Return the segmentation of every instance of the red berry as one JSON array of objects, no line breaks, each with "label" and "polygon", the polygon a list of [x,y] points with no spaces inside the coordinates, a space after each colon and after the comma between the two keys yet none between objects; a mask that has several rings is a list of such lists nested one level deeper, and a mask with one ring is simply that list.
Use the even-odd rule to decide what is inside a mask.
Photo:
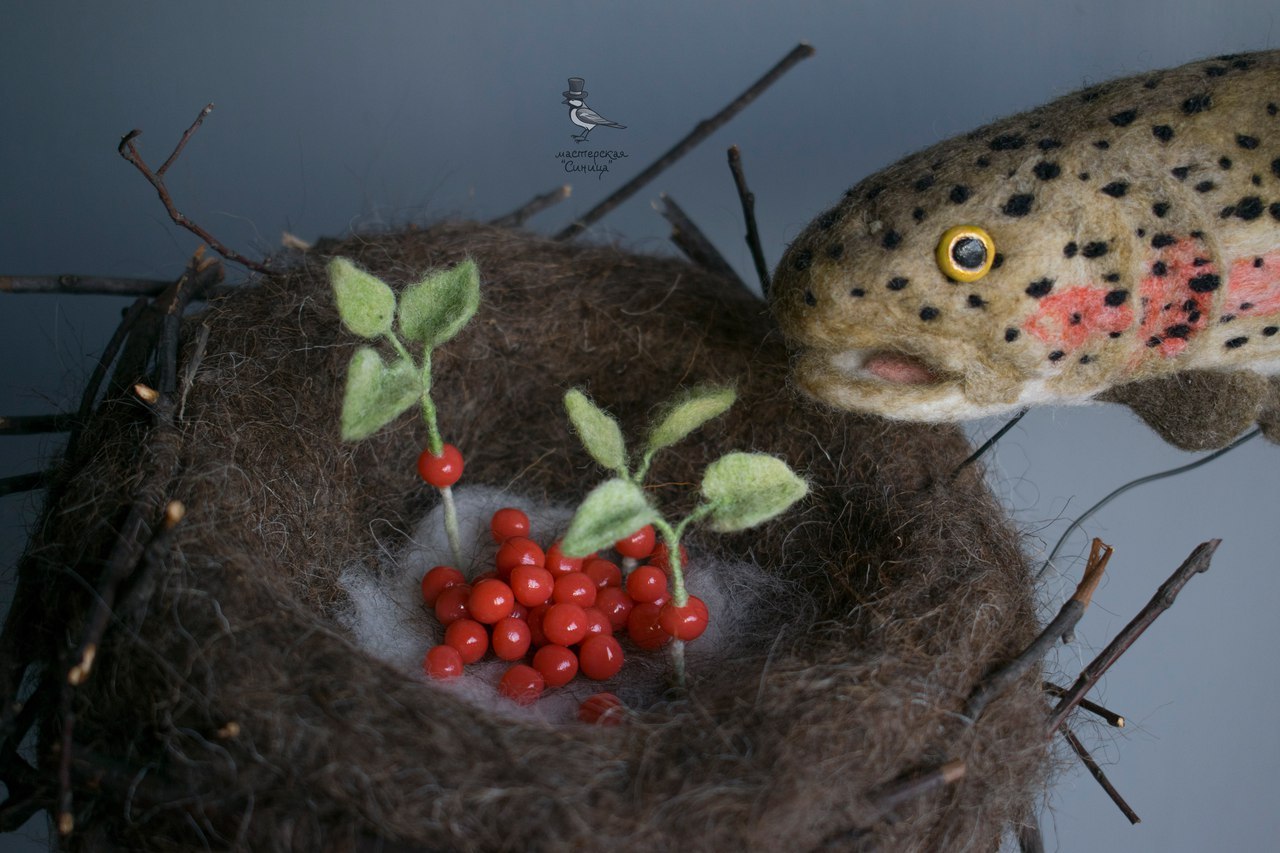
[{"label": "red berry", "polygon": [[470,612],[468,608],[468,603],[473,588],[466,584],[460,584],[444,589],[437,598],[434,609],[435,614],[440,624],[446,627],[459,619],[470,618]]},{"label": "red berry", "polygon": [[626,627],[629,615],[635,603],[625,591],[616,587],[608,587],[598,592],[595,607],[604,613],[612,627],[616,631]]},{"label": "red berry", "polygon": [[[666,543],[658,543],[653,552],[648,559],[648,563],[661,569],[665,572],[670,570],[669,557],[669,550]],[[682,568],[688,566],[688,556],[687,551],[682,544],[680,547],[680,560]]]},{"label": "red berry", "polygon": [[421,585],[423,600],[427,606],[433,607],[441,592],[448,587],[465,583],[465,577],[458,569],[448,566],[436,566],[427,572],[422,579]]},{"label": "red berry", "polygon": [[587,677],[594,680],[605,680],[617,674],[624,662],[622,647],[612,635],[594,635],[586,638],[582,643],[579,650],[579,663],[582,673]]},{"label": "red berry", "polygon": [[545,566],[553,575],[558,576],[572,572],[581,571],[585,560],[590,558],[574,557],[569,557],[563,554],[561,544],[558,540],[546,551],[545,560]]},{"label": "red berry", "polygon": [[573,603],[585,608],[593,605],[597,596],[597,588],[594,583],[584,572],[573,572],[559,577],[555,580],[552,598],[556,603]]},{"label": "red berry", "polygon": [[482,658],[489,645],[488,633],[483,625],[472,619],[458,619],[448,626],[445,632],[445,644],[454,648],[460,653],[463,664],[471,664]]},{"label": "red berry", "polygon": [[646,650],[653,650],[659,648],[670,640],[670,635],[663,631],[658,621],[660,607],[650,602],[636,604],[628,618],[628,636],[640,648]]},{"label": "red berry", "polygon": [[614,630],[609,618],[604,612],[597,607],[584,607],[584,612],[587,618],[587,632],[588,636],[596,634],[612,634]]},{"label": "red berry", "polygon": [[625,557],[636,559],[643,559],[648,557],[652,554],[656,544],[655,532],[652,525],[645,525],[644,527],[628,536],[617,541],[614,546],[618,553]]},{"label": "red berry", "polygon": [[523,621],[527,620],[529,612],[529,608],[519,602],[518,597],[508,618],[512,618]]},{"label": "red berry", "polygon": [[417,461],[418,471],[423,480],[435,487],[441,489],[454,485],[463,474],[463,459],[459,449],[450,444],[443,444],[441,456],[433,456],[429,448],[421,453]]},{"label": "red berry", "polygon": [[540,647],[548,642],[543,629],[543,624],[546,613],[550,606],[549,604],[544,604],[533,608],[529,611],[527,622],[530,629],[531,638],[531,642],[534,647]]},{"label": "red berry", "polygon": [[545,686],[545,682],[542,675],[536,669],[524,664],[515,664],[502,677],[498,688],[500,693],[522,705],[532,704],[542,692]]},{"label": "red berry", "polygon": [[526,654],[531,644],[531,633],[529,625],[525,622],[511,617],[501,620],[493,626],[491,645],[495,654],[499,659],[506,661],[518,660]]},{"label": "red berry", "polygon": [[550,606],[545,613],[542,622],[542,633],[551,643],[566,646],[580,642],[587,635],[587,618],[584,610],[580,605],[569,603],[558,603]]},{"label": "red berry", "polygon": [[490,625],[510,615],[515,602],[514,595],[510,586],[498,579],[485,579],[475,585],[468,601],[468,607],[472,618],[479,622]]},{"label": "red berry", "polygon": [[457,649],[449,645],[437,645],[429,650],[426,654],[423,664],[424,671],[432,678],[441,680],[455,678],[463,674],[463,660]]},{"label": "red berry", "polygon": [[529,565],[541,567],[545,564],[545,556],[541,548],[533,541],[524,537],[517,536],[506,539],[500,547],[495,558],[495,564],[501,578],[506,580],[516,565]]},{"label": "red berry", "polygon": [[620,725],[625,719],[625,707],[617,696],[611,693],[598,693],[589,697],[581,703],[578,713],[579,720],[588,724],[611,725]]},{"label": "red berry", "polygon": [[565,686],[577,673],[579,666],[578,657],[569,649],[561,645],[549,644],[540,648],[533,656],[532,665],[542,676],[547,686],[554,687]]},{"label": "red berry", "polygon": [[689,596],[687,604],[683,607],[678,607],[672,602],[664,603],[660,608],[659,623],[664,632],[677,639],[688,641],[698,638],[707,628],[709,616],[705,603],[695,596]]},{"label": "red berry", "polygon": [[532,565],[517,565],[510,572],[510,584],[516,599],[521,604],[532,607],[545,603],[552,597],[554,582],[552,574],[544,568]]},{"label": "red berry", "polygon": [[621,569],[613,562],[598,558],[588,561],[582,571],[594,582],[596,586],[602,588],[611,586],[620,587],[622,583]]},{"label": "red berry", "polygon": [[530,529],[530,522],[527,514],[516,508],[507,507],[497,510],[491,518],[491,533],[496,542],[501,543],[514,536],[528,537]]},{"label": "red berry", "polygon": [[663,570],[651,565],[645,565],[637,568],[631,572],[626,581],[626,591],[636,603],[651,602],[664,596],[667,591],[667,578]]}]

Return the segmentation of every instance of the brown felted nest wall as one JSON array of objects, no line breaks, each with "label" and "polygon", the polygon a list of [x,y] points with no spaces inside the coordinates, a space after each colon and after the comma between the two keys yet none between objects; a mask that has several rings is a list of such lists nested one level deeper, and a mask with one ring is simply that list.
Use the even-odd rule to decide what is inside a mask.
[{"label": "brown felted nest wall", "polygon": [[[834,414],[788,391],[785,351],[762,304],[723,280],[676,262],[468,224],[445,224],[422,231],[354,238],[325,246],[399,285],[470,255],[481,268],[483,304],[472,325],[437,354],[434,376],[444,434],[468,454],[465,484],[485,483],[570,502],[603,479],[567,428],[560,401],[564,389],[583,385],[636,436],[655,401],[699,381],[736,382],[741,399],[728,415],[661,460],[655,473],[661,500],[678,503],[709,460],[732,448],[779,454],[812,481],[812,496],[780,519],[743,535],[694,537],[696,549],[754,561],[786,581],[774,632],[748,640],[734,665],[694,674],[688,697],[653,706],[622,727],[557,726],[496,715],[365,655],[334,619],[344,600],[337,574],[354,561],[373,565],[433,501],[411,464],[425,437],[420,421],[409,416],[356,446],[339,441],[337,423],[347,361],[358,342],[340,327],[319,252],[257,286],[215,301],[183,330],[187,357],[200,322],[211,332],[176,429],[158,441],[140,404],[124,395],[108,401],[82,440],[90,459],[49,510],[25,560],[22,596],[15,611],[27,660],[46,665],[57,683],[129,504],[157,465],[171,471],[152,498],[182,500],[188,515],[125,591],[91,676],[74,694],[77,832],[84,846],[166,850],[237,846],[255,850],[343,849],[386,842],[424,849],[802,849],[991,850],[1042,793],[1046,768],[1043,702],[1036,677],[1027,677],[970,725],[958,713],[982,675],[1022,650],[1036,632],[1032,585],[1013,529],[977,475],[948,476],[969,449],[960,431]],[[885,813],[876,802],[888,785],[951,760],[965,761],[966,778]],[[53,702],[43,729],[42,768],[54,773],[60,717]]]}]

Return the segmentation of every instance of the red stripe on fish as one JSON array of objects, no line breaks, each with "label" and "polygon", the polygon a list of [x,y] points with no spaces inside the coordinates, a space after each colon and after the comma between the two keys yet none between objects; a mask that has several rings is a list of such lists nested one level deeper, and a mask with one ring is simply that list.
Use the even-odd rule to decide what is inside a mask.
[{"label": "red stripe on fish", "polygon": [[1151,243],[1158,250],[1149,256],[1149,273],[1141,281],[1142,318],[1140,322],[1139,337],[1142,348],[1139,360],[1152,353],[1168,359],[1186,350],[1190,340],[1206,327],[1214,295],[1221,283],[1217,269],[1203,240],[1195,235],[1175,240],[1167,235],[1157,235]]}]

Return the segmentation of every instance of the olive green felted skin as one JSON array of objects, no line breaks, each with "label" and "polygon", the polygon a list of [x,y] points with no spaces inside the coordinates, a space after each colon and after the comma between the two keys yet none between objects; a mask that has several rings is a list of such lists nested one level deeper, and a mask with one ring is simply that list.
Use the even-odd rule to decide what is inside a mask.
[{"label": "olive green felted skin", "polygon": [[[954,426],[902,424],[834,411],[787,392],[788,355],[764,307],[736,284],[681,263],[477,225],[445,224],[430,229],[325,242],[296,266],[216,302],[184,325],[184,364],[204,323],[210,335],[180,418],[160,446],[143,407],[126,392],[111,396],[83,440],[88,465],[67,475],[27,554],[8,636],[21,662],[47,667],[55,696],[104,563],[140,481],[170,471],[148,493],[185,503],[186,517],[123,593],[91,675],[74,693],[76,843],[86,849],[175,850],[902,850],[991,851],[1043,794],[1049,760],[1040,672],[1029,673],[970,725],[960,714],[976,683],[1023,650],[1038,631],[1031,579],[1011,525],[977,473],[950,474],[971,449]],[[689,696],[637,708],[623,727],[553,724],[471,703],[464,695],[373,658],[343,626],[343,569],[394,560],[414,523],[437,499],[414,470],[426,429],[413,413],[354,446],[338,437],[346,365],[361,341],[341,328],[324,268],[330,254],[344,255],[398,288],[470,256],[481,269],[481,306],[470,326],[434,354],[433,387],[444,435],[467,456],[463,482],[508,488],[532,500],[577,501],[605,477],[571,433],[560,398],[578,386],[618,417],[627,436],[640,436],[655,404],[694,383],[736,383],[739,403],[654,462],[654,497],[678,516],[709,461],[732,449],[776,454],[809,479],[811,495],[782,517],[742,534],[692,536],[690,552],[756,563],[777,581],[730,664],[691,671]],[[966,762],[965,778],[885,812],[875,804],[888,785],[953,760]],[[56,702],[45,707],[39,778],[55,792],[61,719]]]},{"label": "olive green felted skin", "polygon": [[[947,421],[1012,411],[1029,404],[1086,402],[1117,386],[1144,400],[1135,410],[1168,440],[1181,446],[1216,446],[1234,436],[1219,411],[1225,402],[1245,426],[1265,411],[1264,384],[1237,378],[1203,396],[1181,392],[1175,420],[1144,401],[1173,386],[1166,378],[1188,370],[1268,376],[1280,369],[1280,51],[1219,57],[1095,86],[924,150],[860,182],[799,235],[779,264],[771,294],[772,307],[796,352],[795,379],[806,392],[839,407],[910,420]],[[977,281],[961,283],[944,274],[934,254],[944,231],[960,225],[984,228],[994,240],[993,268]],[[1162,380],[1139,394],[1134,383]],[[1190,435],[1203,420],[1205,437]]]}]

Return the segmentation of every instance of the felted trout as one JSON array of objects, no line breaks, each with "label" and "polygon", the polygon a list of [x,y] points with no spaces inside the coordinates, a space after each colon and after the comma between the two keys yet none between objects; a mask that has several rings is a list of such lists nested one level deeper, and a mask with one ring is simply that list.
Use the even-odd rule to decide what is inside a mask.
[{"label": "felted trout", "polygon": [[1173,445],[1190,449],[1222,446],[1256,421],[1273,442],[1280,438],[1280,51],[1225,56],[1098,85],[918,152],[860,182],[802,232],[782,258],[771,287],[771,306],[795,351],[794,378],[806,392],[835,406],[905,420],[950,421],[1010,412],[1031,404],[1108,400],[1128,405]]}]

